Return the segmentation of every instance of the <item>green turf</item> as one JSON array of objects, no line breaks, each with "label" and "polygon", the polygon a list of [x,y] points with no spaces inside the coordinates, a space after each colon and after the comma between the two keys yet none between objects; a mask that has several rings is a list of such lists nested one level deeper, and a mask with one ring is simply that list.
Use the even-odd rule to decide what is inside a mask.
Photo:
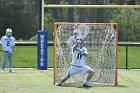
[{"label": "green turf", "polygon": [[[128,50],[128,68],[140,68],[139,58],[140,52],[140,47],[136,47],[132,46],[130,47],[129,45]],[[119,68],[125,68],[126,66],[126,47],[124,46],[119,46],[118,49],[118,60]]]},{"label": "green turf", "polygon": [[[37,47],[35,46],[16,46],[13,53],[13,67],[31,67],[36,68],[37,66]],[[128,68],[140,68],[139,59],[140,51],[140,47],[128,47]],[[118,49],[118,62],[119,68],[125,68],[126,66],[126,47],[124,46],[119,46]],[[53,67],[53,61],[54,63],[53,56],[53,52],[54,54],[53,47],[54,46],[49,46],[48,49],[48,67]],[[2,54],[2,52],[0,52],[0,57]],[[0,59],[1,61],[1,56]]]},{"label": "green turf", "polygon": [[[13,65],[14,69],[16,67],[22,67],[26,68],[27,67],[32,68],[30,67],[35,68],[37,67],[37,47],[35,46],[17,46],[14,48],[13,55]],[[48,47],[48,67],[53,67],[53,47]],[[0,61],[2,57],[1,58],[2,54],[2,51],[0,51]],[[8,67],[8,63],[7,61],[7,65]]]},{"label": "green turf", "polygon": [[140,54],[140,47],[128,47],[128,51],[129,49],[128,54],[128,66],[132,68],[140,68],[140,58],[139,60]]},{"label": "green turf", "polygon": [[[5,73],[0,72],[0,93],[140,93],[140,77],[139,79],[140,74],[140,70],[119,70],[119,79],[118,77],[119,85],[117,86],[113,86],[99,85],[92,83],[93,87],[88,89],[75,87],[76,86],[70,87],[62,87],[54,86],[53,83],[53,69],[44,70],[28,69],[14,69],[15,73],[9,73],[7,69]],[[79,87],[82,86],[81,84]]]}]

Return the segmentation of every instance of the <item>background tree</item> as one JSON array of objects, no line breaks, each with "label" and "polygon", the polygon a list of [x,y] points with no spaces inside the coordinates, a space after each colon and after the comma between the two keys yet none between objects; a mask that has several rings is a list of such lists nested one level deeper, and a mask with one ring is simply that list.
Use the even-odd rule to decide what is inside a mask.
[{"label": "background tree", "polygon": [[[68,11],[68,22],[74,22],[74,10],[71,8],[69,8]],[[71,6],[72,5],[74,4],[74,0],[68,0],[68,2]]]},{"label": "background tree", "polygon": [[6,34],[5,33],[6,28],[11,28],[13,30],[13,34],[16,39],[23,39],[27,40],[28,39],[34,35],[35,35],[37,31],[39,28],[39,18],[38,13],[40,13],[36,11],[36,5],[35,0],[0,0],[0,20],[1,18],[0,25],[1,28],[0,33],[2,35]]}]

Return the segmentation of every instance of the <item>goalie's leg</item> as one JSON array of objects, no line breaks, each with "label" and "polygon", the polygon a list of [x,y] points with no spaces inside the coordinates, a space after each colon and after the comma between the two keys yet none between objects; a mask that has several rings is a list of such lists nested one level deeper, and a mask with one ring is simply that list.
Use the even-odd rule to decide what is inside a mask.
[{"label": "goalie's leg", "polygon": [[60,83],[56,84],[56,86],[62,86],[63,83],[67,80],[73,75],[77,74],[79,70],[77,67],[73,66],[71,66],[67,72],[66,76],[64,77]]},{"label": "goalie's leg", "polygon": [[89,73],[85,82],[83,85],[83,87],[91,87],[89,84],[89,82],[94,74],[95,73],[91,70],[90,70],[86,73]]},{"label": "goalie's leg", "polygon": [[83,66],[83,67],[80,73],[83,74],[88,73],[88,75],[83,85],[83,87],[91,87],[89,84],[90,81],[94,74],[93,68],[92,70],[89,66],[84,65],[86,66]]}]

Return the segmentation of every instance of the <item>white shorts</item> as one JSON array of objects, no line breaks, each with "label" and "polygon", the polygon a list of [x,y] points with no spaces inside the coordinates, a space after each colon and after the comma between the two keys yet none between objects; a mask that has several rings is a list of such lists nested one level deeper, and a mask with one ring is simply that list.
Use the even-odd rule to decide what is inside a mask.
[{"label": "white shorts", "polygon": [[68,71],[66,75],[66,76],[70,76],[69,77],[78,73],[82,74],[86,74],[88,70],[89,72],[89,70],[94,71],[88,66],[84,65],[84,66],[79,67],[81,66],[71,66]]}]

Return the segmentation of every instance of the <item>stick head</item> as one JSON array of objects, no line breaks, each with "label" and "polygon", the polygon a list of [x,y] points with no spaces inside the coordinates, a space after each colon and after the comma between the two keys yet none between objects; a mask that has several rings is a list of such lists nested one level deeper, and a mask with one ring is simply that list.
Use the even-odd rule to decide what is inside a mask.
[{"label": "stick head", "polygon": [[73,32],[74,39],[75,37],[76,39],[79,35],[78,29],[75,29]]},{"label": "stick head", "polygon": [[84,24],[82,24],[77,27],[80,37],[84,38],[88,35],[89,31],[89,26]]}]

